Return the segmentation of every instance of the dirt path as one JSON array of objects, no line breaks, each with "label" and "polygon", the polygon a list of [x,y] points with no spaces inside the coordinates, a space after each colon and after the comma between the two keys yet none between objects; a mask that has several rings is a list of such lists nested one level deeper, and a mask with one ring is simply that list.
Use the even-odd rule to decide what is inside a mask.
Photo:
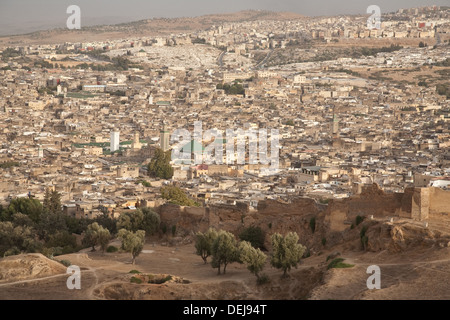
[{"label": "dirt path", "polygon": [[67,274],[58,274],[56,275],[55,275],[39,278],[34,279],[22,280],[11,282],[0,284],[0,287],[4,287],[17,285],[20,284],[31,283],[35,282],[48,280],[61,277],[67,277]]}]

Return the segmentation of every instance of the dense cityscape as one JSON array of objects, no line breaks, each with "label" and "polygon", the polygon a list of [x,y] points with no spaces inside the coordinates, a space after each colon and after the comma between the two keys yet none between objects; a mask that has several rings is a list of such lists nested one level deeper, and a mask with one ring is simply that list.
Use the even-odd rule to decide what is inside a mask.
[{"label": "dense cityscape", "polygon": [[[263,11],[263,18],[215,24],[206,29],[187,33],[134,36],[118,39],[78,42],[27,44],[3,41],[0,50],[0,200],[4,209],[18,199],[35,199],[49,207],[49,193],[56,194],[64,216],[79,219],[120,219],[121,215],[147,208],[159,213],[179,243],[192,242],[192,235],[182,217],[195,211],[234,207],[247,213],[268,211],[267,204],[312,206],[320,212],[330,212],[335,201],[350,201],[371,191],[383,197],[390,197],[399,203],[395,210],[383,208],[381,218],[396,216],[434,223],[448,233],[448,224],[441,224],[433,214],[446,216],[450,210],[450,14],[449,7],[429,6],[383,14],[379,28],[368,28],[368,15],[350,15],[272,19]],[[375,218],[371,209],[351,209],[350,205],[340,228],[324,218],[334,232],[349,230],[355,215]],[[250,128],[259,133],[258,161],[251,161],[251,139],[247,138]],[[232,148],[233,156],[240,138],[245,148],[240,164],[218,150]],[[319,253],[325,245],[325,236],[306,242],[300,237],[312,255]],[[181,206],[179,220],[163,213],[173,204]],[[192,134],[180,144],[177,134],[181,129]],[[206,162],[206,151],[215,148],[215,162]],[[186,200],[179,203],[167,188],[180,192]],[[261,146],[261,130],[268,132],[266,149]],[[119,25],[123,30],[132,30],[142,22]],[[178,149],[188,156],[183,162],[173,156]],[[214,131],[217,135],[196,134],[199,124],[203,133]],[[252,225],[242,215],[237,224]],[[432,204],[434,194],[439,194],[441,203]],[[329,245],[340,242],[333,236],[327,239]],[[218,225],[227,228],[229,222],[221,218]],[[271,164],[266,161],[270,154],[278,156]],[[267,233],[273,227],[271,222],[263,228]],[[234,137],[227,134],[230,129],[237,133]],[[411,192],[413,200],[404,200]]]}]

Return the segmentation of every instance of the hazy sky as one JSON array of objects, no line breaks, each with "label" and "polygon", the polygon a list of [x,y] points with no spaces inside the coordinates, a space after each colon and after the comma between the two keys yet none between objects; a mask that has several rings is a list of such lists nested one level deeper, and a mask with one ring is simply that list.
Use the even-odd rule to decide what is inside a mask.
[{"label": "hazy sky", "polygon": [[279,11],[290,11],[310,16],[344,14],[364,14],[368,6],[373,4],[379,6],[382,12],[391,12],[401,8],[407,8],[434,5],[449,5],[449,0],[301,0],[169,0],[156,1],[151,0],[0,0],[0,35],[25,33],[33,31],[66,26],[66,21],[69,16],[66,12],[68,6],[74,4],[81,8],[81,25],[112,24],[156,17],[189,17],[215,13],[234,12],[249,9],[255,9]]}]

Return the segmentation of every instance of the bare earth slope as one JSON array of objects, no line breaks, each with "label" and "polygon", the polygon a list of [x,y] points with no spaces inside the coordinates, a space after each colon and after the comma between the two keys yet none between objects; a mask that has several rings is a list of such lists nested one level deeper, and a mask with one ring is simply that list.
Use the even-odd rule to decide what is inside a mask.
[{"label": "bare earth slope", "polygon": [[[270,282],[260,286],[256,285],[256,278],[242,265],[235,263],[228,266],[226,275],[217,276],[216,271],[194,254],[195,249],[193,243],[170,246],[150,238],[135,265],[131,265],[129,253],[104,253],[87,251],[58,257],[81,267],[81,290],[68,290],[66,284],[68,275],[64,275],[65,268],[58,263],[34,254],[0,259],[0,273],[9,282],[0,284],[0,299],[114,299],[157,300],[186,299],[205,300],[273,299],[277,300],[324,299],[449,299],[450,263],[450,249],[448,245],[449,235],[418,226],[410,226],[402,222],[367,221],[355,228],[354,236],[349,236],[340,244],[330,247],[325,246],[322,251],[302,260],[298,268],[292,270],[287,278],[281,278],[282,271],[272,268],[268,262],[264,271],[270,278]],[[381,290],[369,290],[365,284],[370,275],[365,272],[370,265],[378,265],[381,270]],[[329,255],[340,257],[355,267],[344,269],[327,269]],[[357,245],[361,226],[368,226],[369,246],[367,252]],[[171,280],[161,284],[148,283],[149,279],[161,279],[171,275]],[[139,284],[130,282],[133,276],[145,280]],[[21,264],[25,265],[24,271],[12,270]],[[138,270],[141,274],[130,274],[130,270]],[[22,281],[34,277],[40,279]],[[11,272],[5,274],[5,267]]]},{"label": "bare earth slope", "polygon": [[47,258],[41,254],[24,254],[20,255],[12,256],[0,259],[0,283],[11,282],[15,282],[25,280],[41,278],[62,274],[66,272],[66,268],[60,263]]}]

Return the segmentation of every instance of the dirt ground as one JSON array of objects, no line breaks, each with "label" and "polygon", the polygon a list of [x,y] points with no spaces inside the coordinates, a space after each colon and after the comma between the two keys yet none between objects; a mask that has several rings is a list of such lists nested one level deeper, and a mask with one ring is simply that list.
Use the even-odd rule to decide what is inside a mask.
[{"label": "dirt ground", "polygon": [[[209,263],[205,265],[200,257],[194,254],[195,250],[193,243],[177,246],[166,246],[148,239],[144,249],[138,257],[135,265],[131,265],[131,257],[129,253],[106,253],[85,251],[78,253],[55,257],[59,260],[67,260],[81,268],[81,289],[68,290],[66,283],[69,275],[57,272],[53,275],[18,281],[0,283],[0,299],[73,300],[188,300],[293,300],[309,299],[315,300],[383,299],[450,299],[450,248],[420,247],[402,253],[350,251],[343,245],[338,246],[302,260],[297,269],[292,269],[287,278],[281,278],[282,272],[267,264],[264,272],[269,276],[270,282],[263,285],[256,285],[256,278],[242,265],[235,263],[228,265],[226,275],[217,275],[217,269],[213,269]],[[137,270],[143,274],[160,275],[170,275],[175,279],[162,284],[131,283],[131,270]],[[367,278],[371,275],[366,272],[369,265],[378,265],[381,270],[381,290],[369,290],[366,285]],[[346,262],[355,266],[351,268],[327,270],[327,256],[338,251]],[[121,246],[116,240],[112,245]]]}]

